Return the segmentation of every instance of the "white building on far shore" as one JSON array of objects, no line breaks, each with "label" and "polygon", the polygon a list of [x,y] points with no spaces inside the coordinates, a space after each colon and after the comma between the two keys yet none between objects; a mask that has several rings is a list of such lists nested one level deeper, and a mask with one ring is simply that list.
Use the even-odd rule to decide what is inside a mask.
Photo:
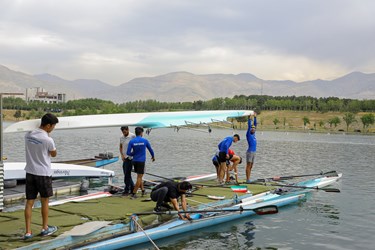
[{"label": "white building on far shore", "polygon": [[27,88],[26,91],[26,100],[27,102],[38,101],[46,103],[65,103],[66,101],[66,94],[64,93],[48,93],[45,89],[40,87],[35,87],[37,88]]}]

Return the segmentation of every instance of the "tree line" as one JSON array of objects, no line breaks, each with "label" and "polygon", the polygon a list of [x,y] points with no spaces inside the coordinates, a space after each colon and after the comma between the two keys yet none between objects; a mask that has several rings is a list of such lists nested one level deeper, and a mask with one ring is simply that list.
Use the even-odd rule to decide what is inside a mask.
[{"label": "tree line", "polygon": [[[360,118],[362,122],[364,132],[370,125],[374,124],[374,116],[371,112],[375,112],[375,100],[367,100],[341,99],[336,97],[320,98],[305,96],[296,97],[296,96],[277,97],[262,95],[252,95],[248,96],[238,95],[231,98],[216,98],[206,101],[182,102],[162,102],[154,100],[141,100],[117,104],[111,101],[91,98],[75,100],[71,100],[65,103],[56,103],[50,104],[36,101],[28,102],[20,98],[10,97],[4,97],[3,102],[3,108],[16,110],[14,117],[18,119],[22,117],[26,119],[39,118],[46,112],[52,112],[59,113],[64,116],[99,114],[122,113],[149,112],[163,111],[202,110],[229,110],[233,109],[246,110],[256,110],[259,114],[263,110],[273,111],[278,110],[304,111],[327,112],[344,112],[343,121],[346,123],[347,131],[351,123],[356,122],[354,114],[360,112],[369,112]],[[330,127],[334,126],[336,128],[341,122],[340,117],[333,117],[327,121]],[[305,127],[311,122],[308,117],[303,117],[303,123]],[[276,118],[273,121],[275,128],[281,121]],[[314,129],[318,125],[322,127],[324,122],[320,120],[319,124],[314,124]],[[243,123],[242,118],[238,118],[237,121]],[[27,113],[22,113],[21,110],[28,111]],[[284,117],[284,128],[286,122]]]},{"label": "tree line", "polygon": [[88,114],[111,113],[151,112],[160,111],[191,110],[229,110],[233,109],[248,110],[270,110],[314,111],[321,112],[348,112],[352,113],[363,112],[375,112],[375,100],[340,99],[336,97],[318,98],[307,96],[295,96],[277,97],[262,95],[251,95],[247,96],[241,95],[237,95],[232,98],[216,98],[205,101],[200,100],[191,102],[162,102],[154,100],[141,100],[117,104],[111,101],[91,98],[75,100],[71,100],[65,103],[59,103],[49,104],[37,101],[27,102],[21,98],[7,97],[3,98],[3,107],[7,109],[44,111],[48,110],[52,111],[62,112],[66,115],[79,115]]}]

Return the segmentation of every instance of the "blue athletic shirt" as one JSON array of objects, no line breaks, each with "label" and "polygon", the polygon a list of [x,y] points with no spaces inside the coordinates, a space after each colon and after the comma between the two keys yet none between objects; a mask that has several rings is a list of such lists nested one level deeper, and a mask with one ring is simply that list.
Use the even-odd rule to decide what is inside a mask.
[{"label": "blue athletic shirt", "polygon": [[[257,143],[255,135],[255,134],[256,133],[252,134],[250,132],[252,125],[252,120],[250,119],[248,119],[248,128],[246,134],[247,141],[248,143],[248,147],[247,151],[250,152],[256,152],[256,147]],[[257,121],[255,116],[254,118],[254,124],[255,128],[257,125]]]},{"label": "blue athletic shirt", "polygon": [[128,145],[127,152],[126,154],[133,157],[133,161],[138,162],[145,162],[146,160],[146,147],[150,153],[153,158],[154,156],[154,152],[148,140],[140,136],[138,136],[130,140]]},{"label": "blue athletic shirt", "polygon": [[219,151],[222,152],[226,152],[224,153],[228,154],[228,150],[232,144],[233,140],[233,137],[231,136],[229,136],[225,138],[218,144]]}]

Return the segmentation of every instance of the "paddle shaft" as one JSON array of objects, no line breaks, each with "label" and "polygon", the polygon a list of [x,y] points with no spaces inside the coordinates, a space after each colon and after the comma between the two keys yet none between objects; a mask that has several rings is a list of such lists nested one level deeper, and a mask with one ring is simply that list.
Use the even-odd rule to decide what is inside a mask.
[{"label": "paddle shaft", "polygon": [[272,186],[287,187],[294,188],[311,189],[322,190],[326,192],[340,192],[340,190],[335,188],[323,188],[315,187],[299,186],[290,185],[274,184],[270,184],[264,185],[266,184],[260,183],[253,183],[259,185],[259,184],[262,185],[268,186],[267,185]]},{"label": "paddle shaft", "polygon": [[227,212],[235,212],[252,211],[259,215],[269,214],[273,214],[278,213],[278,207],[275,205],[268,205],[270,206],[266,206],[255,208],[256,209],[248,208],[243,208],[241,205],[239,208],[231,209],[232,208],[225,209],[221,209],[201,210],[179,211],[170,211],[150,212],[146,212],[134,213],[132,214],[139,215],[148,215],[153,214],[164,215],[162,214],[171,215],[189,213],[206,213]]},{"label": "paddle shaft", "polygon": [[156,177],[167,180],[175,182],[176,180],[169,178],[157,175],[149,173],[145,173],[145,174]]},{"label": "paddle shaft", "polygon": [[268,180],[283,180],[295,178],[304,177],[315,176],[322,175],[326,176],[327,175],[334,176],[338,176],[337,172],[335,171],[329,171],[324,173],[322,172],[318,174],[310,174],[300,175],[288,176],[274,177],[259,179],[255,180],[258,181],[262,181],[264,182]]},{"label": "paddle shaft", "polygon": [[[229,188],[231,188],[227,186],[217,185],[204,184],[198,183],[192,183],[193,186],[200,186],[215,187]],[[181,182],[178,180],[176,180],[169,178],[157,175],[149,173],[145,173],[145,174],[149,174],[148,175],[160,178],[171,181],[176,182]]]}]

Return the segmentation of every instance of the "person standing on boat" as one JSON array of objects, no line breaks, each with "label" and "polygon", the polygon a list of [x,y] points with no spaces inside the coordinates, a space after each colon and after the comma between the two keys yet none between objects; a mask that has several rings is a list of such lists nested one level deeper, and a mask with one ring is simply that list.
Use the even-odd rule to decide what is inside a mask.
[{"label": "person standing on boat", "polygon": [[228,151],[233,142],[235,143],[238,141],[240,141],[240,137],[238,134],[234,134],[236,135],[226,137],[218,144],[219,154],[219,164],[220,162],[218,173],[219,171],[219,178],[218,180],[220,184],[223,184],[225,182],[223,181],[224,177],[226,168],[226,163],[230,158],[229,152]]},{"label": "person standing on boat", "polygon": [[140,187],[142,191],[142,196],[146,193],[143,184],[143,177],[145,169],[146,153],[146,147],[151,155],[151,160],[155,162],[154,152],[148,140],[142,137],[144,131],[142,127],[135,127],[135,133],[136,137],[130,140],[128,146],[126,154],[129,156],[133,157],[132,163],[134,167],[134,171],[136,172],[137,176],[136,183],[131,195],[133,199],[137,198],[136,193]]},{"label": "person standing on boat", "polygon": [[253,120],[254,118],[254,122],[252,125],[252,120],[250,115],[248,118],[248,128],[246,134],[246,136],[248,144],[248,148],[246,154],[246,181],[247,183],[251,183],[250,179],[251,173],[252,168],[255,160],[256,151],[257,143],[255,133],[257,124],[256,113],[254,113]]},{"label": "person standing on boat", "polygon": [[[192,189],[192,185],[189,182],[185,181],[178,183],[171,181],[163,182],[152,189],[150,196],[152,200],[156,202],[156,207],[154,208],[154,212],[161,212],[163,207],[167,209],[173,209],[166,203],[171,202],[175,210],[179,212],[179,207],[178,198],[181,197],[181,206],[183,211],[187,211],[186,192]],[[187,212],[184,217],[182,213],[177,215],[183,220],[190,220],[190,216]]]},{"label": "person standing on boat", "polygon": [[131,173],[132,169],[132,157],[127,155],[126,153],[128,146],[130,140],[136,137],[133,133],[129,132],[129,127],[127,126],[123,126],[122,125],[121,130],[123,134],[120,139],[120,143],[119,148],[123,164],[122,166],[124,175],[124,181],[125,187],[123,193],[123,195],[128,196],[133,191],[134,187],[134,183],[132,179]]},{"label": "person standing on boat", "polygon": [[42,226],[41,235],[44,236],[50,235],[57,231],[57,226],[48,226],[49,199],[53,194],[52,181],[51,158],[57,155],[56,147],[54,141],[50,136],[50,134],[53,130],[58,122],[58,118],[54,114],[46,113],[41,119],[41,124],[39,128],[25,134],[25,139],[26,161],[26,165],[25,169],[26,173],[26,187],[25,185],[26,201],[24,215],[25,216],[26,232],[23,238],[26,240],[33,237],[31,226],[32,208],[39,192],[41,203]]}]

